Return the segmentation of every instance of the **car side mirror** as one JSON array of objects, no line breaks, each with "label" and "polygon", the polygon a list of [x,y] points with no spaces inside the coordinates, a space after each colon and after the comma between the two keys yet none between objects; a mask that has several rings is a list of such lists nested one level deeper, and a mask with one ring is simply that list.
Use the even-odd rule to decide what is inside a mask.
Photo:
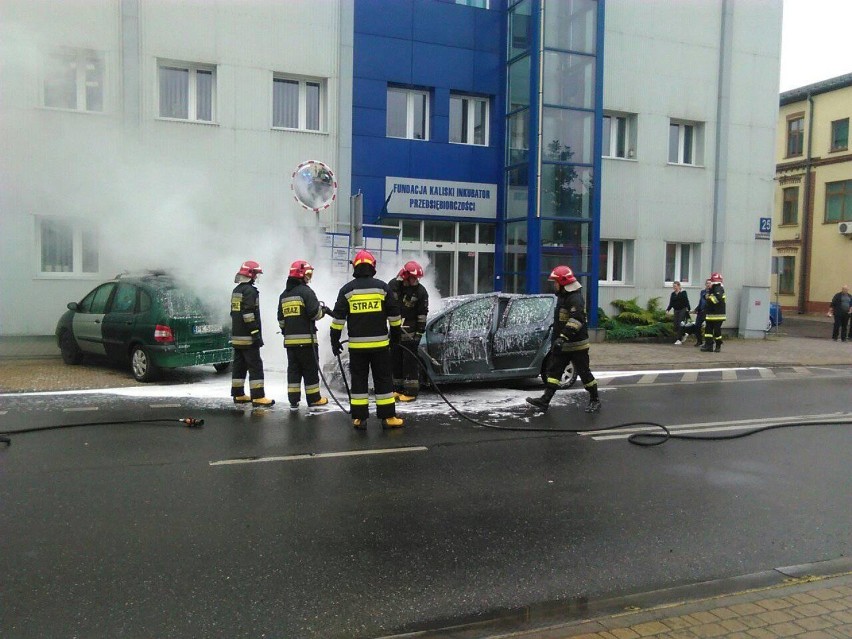
[{"label": "car side mirror", "polygon": [[78,303],[76,302],[69,302],[67,305],[68,310],[75,311],[79,310],[78,309]]}]

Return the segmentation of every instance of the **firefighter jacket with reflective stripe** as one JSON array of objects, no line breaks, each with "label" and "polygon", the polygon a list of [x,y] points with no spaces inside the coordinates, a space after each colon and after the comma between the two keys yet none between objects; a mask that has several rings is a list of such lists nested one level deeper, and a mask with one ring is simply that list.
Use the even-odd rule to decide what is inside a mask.
[{"label": "firefighter jacket with reflective stripe", "polygon": [[553,336],[563,339],[562,352],[579,351],[589,349],[589,339],[584,298],[579,289],[575,291],[568,291],[561,289],[557,296],[557,305],[554,313]]},{"label": "firefighter jacket with reflective stripe", "polygon": [[280,295],[277,312],[278,322],[284,336],[284,347],[293,347],[309,345],[316,342],[316,328],[315,321],[320,319],[325,315],[313,290],[303,280],[296,278],[288,278],[286,290]]},{"label": "firefighter jacket with reflective stripe", "polygon": [[726,296],[724,288],[720,283],[714,283],[706,295],[706,310],[705,321],[724,321],[726,318]]},{"label": "firefighter jacket with reflective stripe", "polygon": [[259,309],[259,294],[252,282],[239,283],[234,289],[231,296],[231,308],[232,332],[231,343],[234,348],[249,348],[253,346],[262,346],[261,321]]},{"label": "firefighter jacket with reflective stripe", "polygon": [[330,327],[332,342],[339,339],[343,327],[347,324],[348,332],[349,348],[361,350],[389,347],[388,325],[395,339],[399,336],[401,323],[400,311],[394,296],[385,282],[374,277],[367,277],[356,277],[340,289],[332,314],[334,318]]},{"label": "firefighter jacket with reflective stripe", "polygon": [[407,285],[401,278],[397,277],[388,284],[399,306],[402,320],[402,328],[404,332],[413,335],[424,333],[428,314],[428,293],[423,285],[418,283],[414,286]]}]

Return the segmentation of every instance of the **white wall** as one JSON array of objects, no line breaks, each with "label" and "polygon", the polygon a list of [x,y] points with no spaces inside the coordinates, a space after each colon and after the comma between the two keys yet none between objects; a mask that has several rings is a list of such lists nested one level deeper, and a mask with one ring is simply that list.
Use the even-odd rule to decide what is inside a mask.
[{"label": "white wall", "polygon": [[[4,139],[0,179],[0,285],[3,291],[23,290],[26,298],[9,305],[7,294],[0,308],[0,335],[50,334],[67,301],[78,299],[97,283],[126,268],[167,267],[217,289],[231,290],[233,273],[244,259],[256,259],[264,265],[268,307],[272,312],[290,261],[299,258],[317,259],[316,229],[333,224],[340,201],[348,208],[349,160],[340,160],[340,64],[351,63],[351,53],[339,55],[340,3],[300,0],[251,2],[138,0],[138,32],[123,33],[121,9],[136,5],[110,0],[86,0],[72,3],[23,0],[5,0],[0,6],[0,85],[0,139]],[[54,46],[90,48],[106,54],[106,113],[84,113],[40,108],[40,55]],[[91,276],[41,275],[36,247],[36,220],[36,216],[75,217],[101,230],[100,273]],[[157,59],[216,65],[215,125],[158,119]],[[327,79],[325,109],[327,127],[323,133],[271,130],[273,72]],[[290,177],[297,164],[309,159],[325,161],[336,172],[340,189],[336,204],[318,216],[297,206],[290,192]],[[134,73],[124,73],[138,59],[138,104],[125,104],[126,82],[134,82]]]},{"label": "white wall", "polygon": [[[774,167],[774,134],[778,101],[781,19],[781,0],[686,0],[674,3],[663,0],[607,0],[606,8],[604,64],[604,109],[638,114],[637,160],[603,159],[601,239],[634,240],[633,280],[626,286],[600,286],[600,307],[612,313],[611,300],[638,297],[640,304],[658,295],[666,305],[671,290],[664,285],[665,242],[701,244],[688,293],[694,305],[705,279],[713,269],[724,273],[728,295],[728,328],[737,326],[739,288],[745,285],[769,287],[770,241],[755,239],[760,217],[771,217]],[[702,167],[668,165],[669,118],[705,122]],[[713,263],[714,210],[718,211],[716,259]],[[723,41],[723,8],[727,5],[727,38]],[[721,42],[729,43],[720,64]],[[721,142],[717,157],[717,133]],[[720,93],[720,68],[723,74]]]}]

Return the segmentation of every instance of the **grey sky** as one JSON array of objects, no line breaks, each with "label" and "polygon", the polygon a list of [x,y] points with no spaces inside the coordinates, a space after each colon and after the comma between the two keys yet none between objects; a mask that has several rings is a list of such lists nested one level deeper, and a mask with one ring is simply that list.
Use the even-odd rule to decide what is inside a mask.
[{"label": "grey sky", "polygon": [[780,88],[782,92],[848,73],[852,73],[852,38],[849,33],[852,22],[852,0],[784,0],[782,38]]}]

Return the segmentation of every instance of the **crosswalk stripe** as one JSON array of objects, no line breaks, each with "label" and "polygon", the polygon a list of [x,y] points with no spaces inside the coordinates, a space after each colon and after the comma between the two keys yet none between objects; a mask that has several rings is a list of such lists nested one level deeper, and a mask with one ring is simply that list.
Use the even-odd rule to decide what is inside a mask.
[{"label": "crosswalk stripe", "polygon": [[698,371],[690,371],[683,374],[681,381],[684,382],[693,382],[697,381],[698,377]]},{"label": "crosswalk stripe", "polygon": [[722,373],[722,379],[725,380],[736,380],[737,378],[737,371],[733,370],[723,370]]},{"label": "crosswalk stripe", "polygon": [[758,368],[761,378],[767,379],[771,379],[776,377],[775,373],[771,369],[765,368]]},{"label": "crosswalk stripe", "polygon": [[802,375],[812,375],[812,373],[808,368],[800,366],[794,366],[793,369],[796,372]]},{"label": "crosswalk stripe", "polygon": [[657,378],[658,374],[654,373],[652,374],[647,374],[642,376],[637,382],[637,384],[650,384],[654,382]]}]

